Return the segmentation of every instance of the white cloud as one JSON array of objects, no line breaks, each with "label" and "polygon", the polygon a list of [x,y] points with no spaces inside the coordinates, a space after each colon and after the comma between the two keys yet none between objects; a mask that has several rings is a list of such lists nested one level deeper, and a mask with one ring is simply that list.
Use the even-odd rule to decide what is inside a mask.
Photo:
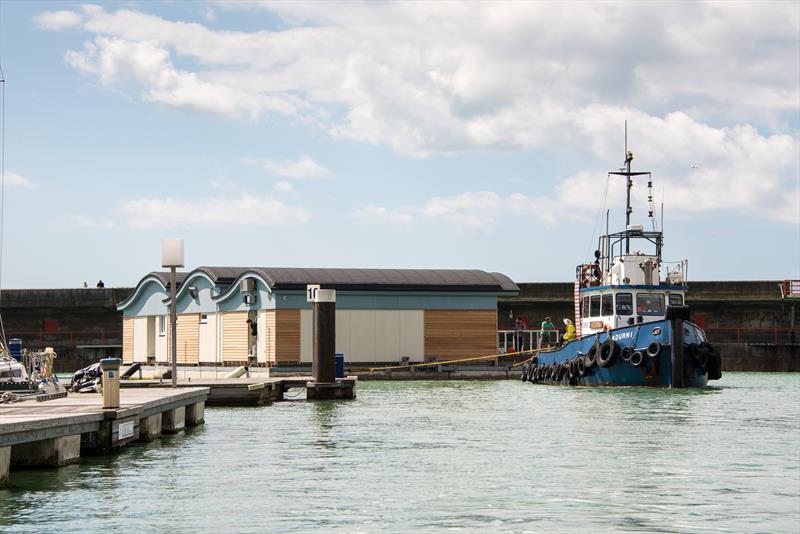
[{"label": "white cloud", "polygon": [[33,18],[34,25],[39,29],[56,31],[81,25],[82,19],[81,15],[72,11],[64,10],[58,10],[60,11],[45,12],[38,15]]},{"label": "white cloud", "polygon": [[291,206],[269,197],[260,197],[243,194],[240,198],[193,200],[166,198],[150,198],[127,201],[122,206],[130,227],[140,229],[154,229],[199,226],[267,226],[283,224],[298,224],[308,221],[308,215],[302,207]]},{"label": "white cloud", "polygon": [[[687,4],[591,2],[560,4],[536,2],[518,3],[238,3],[220,2],[217,9],[264,9],[282,21],[281,29],[273,31],[215,31],[201,24],[176,21],[132,10],[85,6],[73,16],[92,37],[83,49],[66,53],[68,63],[90,78],[164,105],[254,121],[273,114],[307,122],[336,137],[389,146],[397,152],[414,156],[480,150],[555,149],[578,161],[592,154],[608,165],[620,165],[622,121],[629,120],[636,163],[657,171],[673,210],[742,209],[784,222],[791,210],[776,210],[774,200],[797,188],[797,117],[800,98],[800,5],[796,2],[745,3],[699,2]],[[492,206],[504,200],[473,192],[470,196],[433,199],[418,211],[461,225],[492,223],[496,212]],[[554,201],[572,207],[597,193],[596,169],[590,175],[567,178],[550,198],[520,199],[519,204],[534,203],[545,221],[555,219]],[[270,173],[293,179],[324,176],[329,171],[306,156],[297,161],[258,161]],[[70,18],[61,11],[40,14],[41,20]],[[474,213],[462,207],[471,202],[486,206]]]},{"label": "white cloud", "polygon": [[[96,36],[83,50],[69,53],[70,64],[106,83],[122,81],[132,70],[144,99],[234,117],[259,118],[268,112],[307,120],[339,136],[388,145],[400,152],[417,155],[482,148],[527,148],[556,143],[580,133],[584,111],[598,101],[621,110],[629,105],[656,117],[677,109],[689,111],[696,120],[711,124],[742,117],[792,127],[800,95],[798,58],[800,7],[795,3],[692,3],[677,9],[670,3],[514,3],[222,3],[220,9],[261,8],[283,20],[284,28],[276,31],[214,31],[200,24],[175,21],[127,9],[111,12],[97,6],[83,7],[83,29]],[[174,67],[185,60],[190,67]]]},{"label": "white cloud", "polygon": [[18,174],[11,172],[6,172],[3,177],[3,182],[5,186],[20,187],[30,189],[38,189],[39,185],[25,178]]},{"label": "white cloud", "polygon": [[294,187],[290,182],[286,181],[278,181],[273,183],[273,189],[280,192],[290,192],[288,193],[294,192]]},{"label": "white cloud", "polygon": [[330,175],[330,171],[326,168],[316,162],[308,156],[303,156],[296,160],[286,160],[282,161],[272,160],[261,160],[249,158],[242,159],[242,163],[260,166],[269,173],[280,176],[293,179],[308,179],[323,178]]},{"label": "white cloud", "polygon": [[69,217],[73,225],[81,228],[104,229],[110,229],[114,227],[113,221],[109,219],[101,219],[91,218],[81,215],[74,214]]},{"label": "white cloud", "polygon": [[354,211],[352,214],[358,223],[364,225],[380,225],[384,224],[403,225],[408,225],[415,222],[417,216],[409,210],[399,209],[389,209],[385,207],[370,205]]}]

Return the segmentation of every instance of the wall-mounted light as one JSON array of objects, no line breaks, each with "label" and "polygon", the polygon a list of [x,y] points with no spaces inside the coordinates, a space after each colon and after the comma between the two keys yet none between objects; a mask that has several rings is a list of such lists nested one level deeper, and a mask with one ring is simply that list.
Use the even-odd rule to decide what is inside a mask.
[{"label": "wall-mounted light", "polygon": [[508,314],[509,319],[512,319],[513,317],[513,309],[509,309],[509,316]]},{"label": "wall-mounted light", "polygon": [[197,299],[199,293],[198,288],[194,286],[190,286],[189,288],[188,286],[188,292],[192,299]]}]

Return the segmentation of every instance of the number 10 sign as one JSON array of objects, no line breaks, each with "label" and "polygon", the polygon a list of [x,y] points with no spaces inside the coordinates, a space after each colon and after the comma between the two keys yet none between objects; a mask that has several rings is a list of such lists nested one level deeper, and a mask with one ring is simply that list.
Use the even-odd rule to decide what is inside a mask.
[{"label": "number 10 sign", "polygon": [[336,302],[336,290],[332,289],[321,289],[319,285],[311,285],[307,285],[307,302],[313,303],[314,302]]}]

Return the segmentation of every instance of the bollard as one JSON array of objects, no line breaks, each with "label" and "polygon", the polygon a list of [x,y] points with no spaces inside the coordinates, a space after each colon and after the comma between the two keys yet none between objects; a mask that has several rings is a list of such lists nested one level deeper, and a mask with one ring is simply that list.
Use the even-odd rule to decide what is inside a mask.
[{"label": "bollard", "polygon": [[119,371],[121,363],[120,358],[105,358],[100,361],[103,374],[102,380],[103,386],[103,408],[118,408],[120,404],[120,375]]}]

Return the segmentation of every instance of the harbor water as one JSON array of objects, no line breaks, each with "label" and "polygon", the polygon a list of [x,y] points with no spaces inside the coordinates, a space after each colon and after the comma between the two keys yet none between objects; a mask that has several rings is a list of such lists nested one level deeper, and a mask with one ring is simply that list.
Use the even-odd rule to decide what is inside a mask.
[{"label": "harbor water", "polygon": [[205,425],[153,443],[128,447],[117,454],[81,458],[81,464],[54,470],[12,471],[13,488],[0,491],[0,532],[224,532],[453,532],[799,532],[800,512],[800,374],[729,373],[707,390],[673,390],[634,388],[574,388],[527,384],[519,381],[360,382],[357,400],[341,402],[286,402],[259,408],[207,408]]}]

